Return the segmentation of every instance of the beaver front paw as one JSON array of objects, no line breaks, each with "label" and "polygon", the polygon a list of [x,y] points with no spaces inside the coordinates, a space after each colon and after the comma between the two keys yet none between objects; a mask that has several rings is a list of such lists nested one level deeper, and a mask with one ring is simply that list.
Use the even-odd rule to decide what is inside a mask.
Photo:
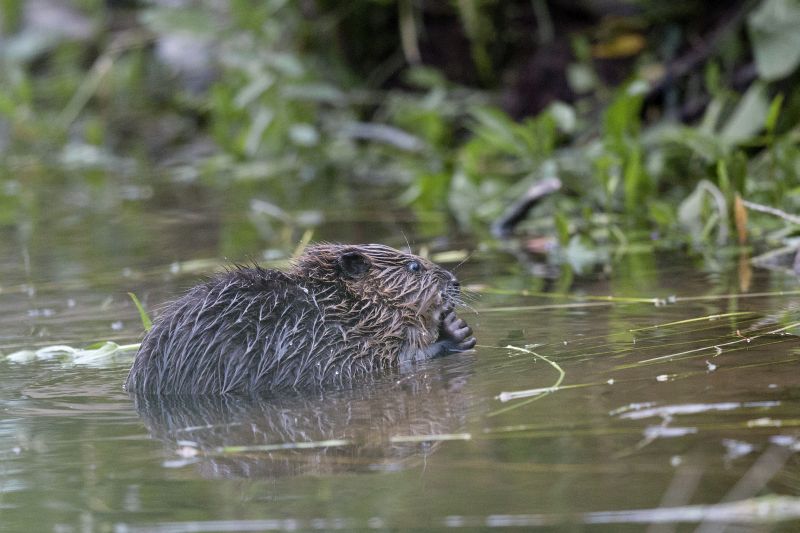
[{"label": "beaver front paw", "polygon": [[463,319],[457,316],[454,311],[450,311],[445,315],[440,328],[440,341],[449,342],[448,350],[458,352],[472,349],[476,344],[476,339],[472,335],[472,330]]},{"label": "beaver front paw", "polygon": [[472,335],[472,330],[463,319],[459,318],[452,309],[445,311],[439,327],[439,333],[437,341],[421,350],[415,355],[414,359],[427,359],[446,355],[451,353],[467,351],[473,348],[476,344],[476,340]]}]

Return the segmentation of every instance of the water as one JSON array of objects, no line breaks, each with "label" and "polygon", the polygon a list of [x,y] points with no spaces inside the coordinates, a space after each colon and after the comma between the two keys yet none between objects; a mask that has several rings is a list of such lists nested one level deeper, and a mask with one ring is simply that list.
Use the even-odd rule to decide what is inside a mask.
[{"label": "water", "polygon": [[[710,530],[727,519],[757,530],[800,528],[800,434],[798,374],[800,343],[794,323],[800,321],[800,285],[795,278],[745,267],[723,254],[703,261],[677,255],[634,254],[617,258],[606,272],[546,280],[529,274],[532,267],[503,252],[481,252],[458,269],[463,283],[481,292],[464,312],[480,343],[475,352],[434,360],[410,372],[390,374],[347,390],[256,399],[152,400],[129,398],[121,389],[131,356],[92,366],[74,366],[58,360],[0,364],[0,531],[222,531],[386,529],[404,527],[440,529],[594,525],[598,529],[670,531],[672,526]],[[150,309],[194,283],[222,256],[231,261],[252,258],[281,242],[250,200],[267,196],[251,186],[223,198],[212,191],[188,188],[164,200],[123,202],[82,213],[67,202],[22,212],[17,226],[3,228],[0,243],[0,350],[4,353],[56,344],[83,346],[95,341],[137,342],[141,332],[138,314],[125,293],[135,291]],[[337,223],[318,227],[314,238],[344,241],[376,240],[399,246],[405,235],[431,234],[430,222],[415,226],[409,213],[379,208],[381,222],[364,229],[369,213],[321,213]],[[314,197],[297,200],[299,209],[321,203]],[[503,402],[498,397],[521,390],[525,397]],[[661,305],[635,299],[658,298]]]}]

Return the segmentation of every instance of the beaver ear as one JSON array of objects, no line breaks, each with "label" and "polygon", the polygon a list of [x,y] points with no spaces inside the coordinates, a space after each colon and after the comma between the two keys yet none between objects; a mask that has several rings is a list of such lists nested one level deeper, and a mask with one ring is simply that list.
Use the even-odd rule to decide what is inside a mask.
[{"label": "beaver ear", "polygon": [[369,259],[364,255],[358,252],[352,251],[350,252],[346,252],[340,255],[338,260],[340,268],[345,275],[351,278],[358,278],[367,272],[371,265]]}]

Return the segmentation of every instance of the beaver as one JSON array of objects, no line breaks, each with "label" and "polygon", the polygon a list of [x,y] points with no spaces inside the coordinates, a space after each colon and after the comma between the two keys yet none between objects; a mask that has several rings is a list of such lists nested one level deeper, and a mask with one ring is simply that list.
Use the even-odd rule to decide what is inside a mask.
[{"label": "beaver", "polygon": [[268,391],[285,387],[301,388],[345,381],[405,363],[472,349],[476,342],[470,327],[453,310],[461,301],[459,282],[454,275],[426,259],[379,244],[355,245],[318,244],[307,248],[287,272],[240,265],[215,276],[167,306],[146,334],[125,383],[126,391],[165,394],[213,394]]}]

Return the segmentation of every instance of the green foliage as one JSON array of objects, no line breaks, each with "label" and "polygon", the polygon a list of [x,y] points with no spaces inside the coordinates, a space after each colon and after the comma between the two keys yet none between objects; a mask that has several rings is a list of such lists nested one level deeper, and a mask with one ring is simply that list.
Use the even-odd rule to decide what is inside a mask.
[{"label": "green foliage", "polygon": [[[603,256],[592,247],[631,246],[655,233],[695,244],[728,242],[735,195],[791,211],[800,208],[800,90],[790,83],[772,84],[796,76],[800,59],[797,25],[800,6],[795,0],[763,0],[746,17],[749,42],[734,33],[681,88],[688,94],[708,96],[701,119],[689,125],[674,120],[668,104],[652,106],[653,67],[663,68],[662,51],[652,43],[638,58],[641,67],[620,87],[611,87],[599,76],[597,40],[613,40],[614,32],[636,32],[671,9],[641,3],[642,16],[566,37],[574,57],[565,68],[572,90],[581,96],[572,104],[555,102],[534,117],[514,118],[499,108],[497,94],[459,85],[442,72],[411,57],[425,38],[419,3],[358,0],[349,5],[322,1],[313,17],[298,3],[276,0],[257,2],[239,0],[228,3],[201,1],[191,9],[148,4],[138,10],[138,26],[126,32],[90,35],[84,39],[24,34],[18,2],[3,3],[4,49],[0,57],[0,150],[7,156],[0,183],[1,224],[12,224],[22,200],[17,160],[27,155],[73,172],[69,177],[92,189],[102,173],[135,179],[158,158],[171,162],[168,170],[186,181],[201,178],[217,187],[249,182],[282,198],[302,198],[313,187],[325,190],[329,179],[391,188],[432,227],[442,229],[446,212],[478,236],[485,236],[490,223],[539,178],[559,177],[565,190],[535,209],[527,230],[556,236],[561,246],[576,257]],[[496,21],[506,4],[487,0],[448,3],[466,39],[468,58],[480,87],[505,88],[499,59],[509,38]],[[196,92],[156,58],[153,44],[177,35],[191,37],[207,49],[211,86]],[[257,212],[249,220],[251,240],[279,234],[290,243],[297,232],[315,223],[281,210],[267,221]],[[740,94],[729,87],[734,65],[748,60],[752,52],[759,78]],[[545,1],[531,4],[541,44],[556,40]],[[211,155],[174,161],[173,154],[209,136],[215,145]],[[371,35],[359,27],[374,19],[397,19],[397,35]],[[103,29],[105,3],[86,1],[81,15]],[[370,49],[388,50],[386,61],[376,64]],[[351,32],[355,45],[342,42],[337,26]],[[603,54],[624,53],[624,47],[605,46]],[[690,1],[675,11],[701,9]]]},{"label": "green foliage", "polygon": [[800,33],[798,29],[800,25],[800,3],[795,0],[764,0],[756,10],[750,14],[748,21],[749,34],[753,44],[753,53],[760,77],[765,80],[774,80],[783,78],[795,71],[800,62]]},{"label": "green foliage", "polygon": [[144,331],[149,331],[152,326],[152,322],[148,314],[139,300],[137,296],[133,293],[129,291],[128,295],[131,299],[136,307],[139,314],[143,327]]}]

